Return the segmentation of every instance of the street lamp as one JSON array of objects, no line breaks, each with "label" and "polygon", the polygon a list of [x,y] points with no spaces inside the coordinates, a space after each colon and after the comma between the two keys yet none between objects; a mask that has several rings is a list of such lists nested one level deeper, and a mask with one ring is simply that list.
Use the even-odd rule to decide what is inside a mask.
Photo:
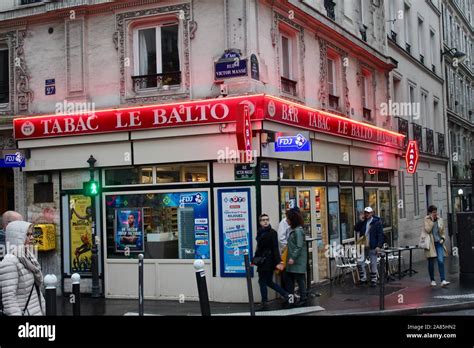
[{"label": "street lamp", "polygon": [[89,165],[90,176],[90,180],[88,183],[84,183],[84,194],[91,197],[91,206],[92,228],[92,240],[93,244],[92,249],[91,265],[92,277],[92,293],[91,297],[96,298],[100,298],[99,272],[98,261],[98,250],[96,240],[96,220],[95,201],[95,197],[98,193],[98,182],[94,181],[94,171],[95,163],[98,161],[91,155],[87,161]]},{"label": "street lamp", "polygon": [[453,58],[458,58],[456,59],[461,60],[466,57],[466,54],[463,52],[458,50],[457,48],[453,47],[453,48],[445,50],[445,51],[441,53],[441,59],[445,54],[449,54],[453,56]]}]

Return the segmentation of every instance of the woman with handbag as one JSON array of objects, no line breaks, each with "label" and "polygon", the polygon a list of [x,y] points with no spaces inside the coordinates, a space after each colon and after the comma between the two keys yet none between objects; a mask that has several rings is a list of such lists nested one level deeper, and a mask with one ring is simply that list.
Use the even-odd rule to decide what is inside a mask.
[{"label": "woman with handbag", "polygon": [[431,280],[431,286],[437,286],[434,274],[434,262],[437,260],[441,281],[441,286],[444,287],[451,283],[445,280],[444,257],[447,256],[447,250],[445,244],[445,233],[443,221],[444,220],[437,215],[437,206],[431,205],[428,209],[428,216],[425,217],[424,222],[424,227],[420,242],[425,243],[425,256],[428,260],[428,267]]},{"label": "woman with handbag", "polygon": [[288,301],[289,295],[286,291],[273,281],[273,274],[276,269],[283,270],[283,264],[280,257],[277,232],[271,227],[269,217],[266,213],[259,216],[259,227],[256,238],[257,242],[257,248],[252,263],[253,265],[257,266],[257,270],[259,277],[259,284],[262,301],[260,307],[256,310],[268,310],[268,291],[267,287],[269,287],[277,292]]},{"label": "woman with handbag", "polygon": [[6,244],[9,251],[0,264],[0,282],[2,293],[2,299],[4,307],[4,314],[8,316],[40,316],[45,314],[45,302],[40,290],[43,282],[43,276],[39,264],[31,250],[33,239],[33,224],[23,221],[16,221],[9,223],[6,229]]}]

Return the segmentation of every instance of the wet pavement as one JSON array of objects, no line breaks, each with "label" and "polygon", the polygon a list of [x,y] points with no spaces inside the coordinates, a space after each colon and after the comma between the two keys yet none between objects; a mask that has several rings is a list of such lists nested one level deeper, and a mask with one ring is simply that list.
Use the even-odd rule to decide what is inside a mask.
[{"label": "wet pavement", "polygon": [[[352,278],[349,273],[343,283],[332,283],[320,284],[313,288],[313,293],[319,292],[321,297],[311,296],[308,306],[322,306],[324,310],[298,315],[359,315],[363,314],[374,315],[378,314],[387,315],[416,315],[425,313],[448,312],[454,310],[468,311],[474,308],[474,286],[462,286],[459,281],[458,257],[448,257],[445,264],[447,280],[452,283],[448,286],[443,288],[439,286],[439,278],[436,265],[435,270],[438,286],[431,288],[426,261],[414,263],[413,267],[418,273],[388,282],[385,287],[385,311],[380,311],[380,287],[371,288],[367,285],[357,286],[353,284]],[[138,312],[138,300],[110,299],[95,299],[83,296],[81,300],[81,315],[122,315]],[[186,316],[200,315],[200,307],[199,302],[187,302],[181,303],[177,300],[144,300],[144,310],[146,314]],[[246,303],[215,303],[211,304],[211,314],[224,314],[248,312],[250,306]],[[72,305],[68,302],[68,298],[58,297],[57,306],[58,315],[72,315]],[[270,310],[278,310],[282,308],[282,300],[273,300],[270,305]]]}]

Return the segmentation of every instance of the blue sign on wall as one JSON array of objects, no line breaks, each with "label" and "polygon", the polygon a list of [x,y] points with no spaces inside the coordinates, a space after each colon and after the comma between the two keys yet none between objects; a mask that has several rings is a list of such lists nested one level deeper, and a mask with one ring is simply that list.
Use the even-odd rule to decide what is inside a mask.
[{"label": "blue sign on wall", "polygon": [[240,53],[236,50],[227,50],[215,64],[215,79],[218,80],[226,78],[230,78],[248,75],[247,59],[241,59]]},{"label": "blue sign on wall", "polygon": [[4,158],[0,158],[0,167],[7,168],[21,167],[25,167],[25,157],[19,152],[15,152],[17,153],[6,154],[5,153]]},{"label": "blue sign on wall", "polygon": [[45,81],[45,95],[54,95],[56,92],[55,83],[55,79],[48,79],[46,80]]},{"label": "blue sign on wall", "polygon": [[281,136],[276,139],[275,146],[275,152],[297,152],[310,151],[310,141],[305,137],[301,134],[297,134],[296,136]]}]

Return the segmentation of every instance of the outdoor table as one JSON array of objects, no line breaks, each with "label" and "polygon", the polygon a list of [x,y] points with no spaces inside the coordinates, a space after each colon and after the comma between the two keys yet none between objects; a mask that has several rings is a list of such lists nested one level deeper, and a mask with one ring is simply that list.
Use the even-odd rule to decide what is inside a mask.
[{"label": "outdoor table", "polygon": [[[386,254],[394,253],[398,253],[399,255],[399,260],[398,269],[396,273],[394,274],[400,274],[401,265],[400,260],[400,256],[401,250],[398,249],[400,248],[387,248],[385,249],[381,249],[381,253],[382,252]],[[386,269],[387,281],[394,280],[393,276],[391,275],[389,275],[389,262],[387,257],[385,265]]]},{"label": "outdoor table", "polygon": [[409,268],[403,271],[404,275],[408,275],[407,274],[411,277],[414,273],[418,273],[417,271],[412,268],[412,254],[413,250],[418,249],[424,249],[417,245],[415,246],[408,246],[403,249],[405,250],[409,250],[410,254],[409,259]]}]

